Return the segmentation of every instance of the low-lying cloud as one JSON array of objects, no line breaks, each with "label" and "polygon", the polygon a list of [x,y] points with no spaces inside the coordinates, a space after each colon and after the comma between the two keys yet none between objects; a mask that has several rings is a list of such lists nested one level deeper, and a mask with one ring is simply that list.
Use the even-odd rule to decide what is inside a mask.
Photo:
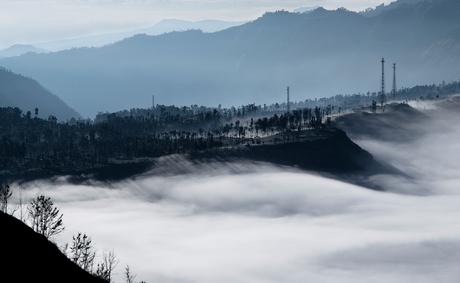
[{"label": "low-lying cloud", "polygon": [[303,172],[299,170],[259,163],[204,164],[199,170],[167,175],[147,174],[131,180],[109,184],[88,183],[83,185],[71,185],[63,179],[56,182],[35,182],[22,185],[28,198],[42,192],[51,197],[64,214],[65,232],[56,239],[60,244],[70,241],[73,233],[82,232],[91,235],[98,250],[114,247],[121,261],[116,271],[115,282],[122,282],[123,269],[128,264],[139,280],[150,282],[418,282],[454,282],[459,278],[460,248],[460,233],[458,216],[460,212],[459,175],[459,146],[460,130],[455,116],[449,115],[449,124],[442,117],[427,125],[427,133],[420,139],[406,143],[380,142],[368,139],[356,141],[376,156],[402,171],[408,176],[378,175],[366,181],[378,183],[389,191],[381,192]]}]

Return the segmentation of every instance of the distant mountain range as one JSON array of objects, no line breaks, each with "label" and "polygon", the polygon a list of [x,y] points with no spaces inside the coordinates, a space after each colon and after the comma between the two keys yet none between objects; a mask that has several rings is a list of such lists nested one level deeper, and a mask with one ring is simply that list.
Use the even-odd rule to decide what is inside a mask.
[{"label": "distant mountain range", "polygon": [[0,58],[4,57],[8,57],[19,56],[26,53],[31,52],[39,53],[43,53],[50,52],[47,50],[30,45],[26,45],[16,44],[17,45],[12,45],[11,47],[4,49],[0,51]]},{"label": "distant mountain range", "polygon": [[312,11],[318,8],[320,8],[320,6],[314,6],[310,7],[302,7],[298,8],[293,11],[295,13],[303,13]]},{"label": "distant mountain range", "polygon": [[213,20],[205,20],[196,22],[173,19],[165,19],[148,28],[127,31],[115,33],[110,33],[65,40],[41,43],[36,43],[35,46],[47,49],[53,51],[59,51],[67,49],[85,47],[99,47],[117,42],[129,37],[131,37],[137,34],[158,35],[169,32],[176,31],[185,31],[193,29],[201,30],[207,33],[215,32],[246,23],[244,22],[232,22]]},{"label": "distant mountain range", "polygon": [[368,8],[363,11],[359,13],[367,17],[372,17],[381,14],[381,13],[395,8],[403,4],[411,4],[419,2],[426,1],[427,0],[398,0],[391,3],[387,5],[386,6],[383,2],[381,5],[377,6],[374,8]]},{"label": "distant mountain range", "polygon": [[284,11],[266,14],[254,21],[213,33],[204,33],[200,31],[173,32],[156,36],[138,35],[101,48],[81,48],[46,54],[26,54],[19,57],[0,59],[0,65],[36,79],[85,116],[93,117],[99,111],[112,111],[140,107],[151,107],[151,96],[155,94],[155,102],[162,104],[188,105],[194,104],[231,106],[252,103],[268,103],[285,100],[286,87],[290,86],[292,101],[341,94],[374,91],[379,91],[381,79],[381,58],[385,57],[387,91],[391,91],[392,79],[392,63],[397,62],[397,87],[429,84],[459,79],[460,69],[460,0],[434,0],[409,4],[403,3],[392,9],[371,17],[342,9],[331,11],[320,8],[308,13],[290,13]]},{"label": "distant mountain range", "polygon": [[47,90],[36,81],[35,80],[18,75],[4,69],[0,69],[0,107],[19,107],[25,115],[30,110],[32,117],[35,115],[35,108],[39,109],[38,117],[46,119],[51,115],[55,116],[59,121],[64,121],[73,117],[76,119],[82,118],[81,115],[67,105],[58,97]]}]

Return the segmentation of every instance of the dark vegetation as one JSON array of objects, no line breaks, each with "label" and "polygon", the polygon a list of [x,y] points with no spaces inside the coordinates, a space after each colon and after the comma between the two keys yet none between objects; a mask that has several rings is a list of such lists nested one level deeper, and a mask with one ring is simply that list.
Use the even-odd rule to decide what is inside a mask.
[{"label": "dark vegetation", "polygon": [[[290,103],[291,113],[286,113],[287,103],[260,106],[252,104],[228,108],[213,108],[194,105],[179,107],[158,105],[153,109],[134,109],[111,113],[99,113],[94,121],[70,119],[66,122],[58,122],[57,118],[51,115],[46,120],[36,117],[40,109],[36,108],[33,115],[30,111],[24,114],[18,107],[0,108],[0,172],[3,181],[21,178],[49,177],[62,174],[74,175],[73,181],[80,182],[80,174],[93,174],[93,178],[103,180],[122,179],[147,170],[152,164],[153,158],[173,154],[188,154],[213,149],[230,149],[268,145],[279,145],[286,143],[310,141],[313,137],[310,133],[316,132],[316,137],[327,136],[325,129],[331,128],[332,117],[336,114],[352,110],[357,110],[366,112],[339,118],[334,125],[355,134],[361,130],[367,133],[384,128],[377,125],[389,117],[395,118],[405,112],[397,111],[387,115],[369,116],[368,112],[373,112],[377,110],[368,104],[380,98],[378,93],[369,93],[365,95],[338,95],[331,97]],[[459,87],[458,81],[446,84],[420,86],[402,89],[397,95],[397,99],[406,100],[417,98],[423,100],[441,97],[457,92]],[[309,159],[310,165],[293,159],[290,164],[304,164],[302,168],[322,170],[327,169],[321,162],[313,162]],[[397,107],[412,112],[403,119],[421,119],[417,111],[404,104]],[[252,151],[240,151],[239,156],[257,159],[259,148]],[[357,125],[354,121],[356,115],[364,116]],[[392,129],[400,132],[399,138],[404,137],[405,129]],[[332,164],[328,171],[337,170]],[[346,170],[358,169],[350,165]],[[387,102],[391,102],[391,97],[387,95]],[[284,164],[282,158],[275,161]],[[392,136],[383,133],[383,137]]]},{"label": "dark vegetation", "polygon": [[[377,173],[390,172],[389,169],[383,167],[377,162],[376,162],[371,154],[361,148],[347,137],[346,133],[337,129],[332,129],[324,128],[320,130],[307,130],[291,132],[290,135],[280,134],[261,139],[266,142],[258,146],[250,146],[226,149],[195,152],[190,155],[190,159],[196,161],[204,162],[216,160],[226,160],[231,161],[235,159],[240,160],[243,158],[258,161],[268,162],[281,165],[292,166],[307,170],[340,175],[345,174],[358,174],[369,175]],[[283,135],[289,141],[283,143]]]},{"label": "dark vegetation", "polygon": [[[319,129],[323,127],[322,118],[326,112],[320,108],[295,110],[288,114],[275,114],[269,118],[241,120],[234,121],[231,116],[223,116],[216,109],[212,112],[185,112],[171,113],[162,108],[159,115],[134,115],[122,117],[110,113],[104,121],[93,123],[89,120],[72,121],[68,123],[58,123],[55,117],[51,116],[46,120],[36,117],[32,118],[30,113],[23,114],[19,108],[0,108],[0,166],[3,175],[25,175],[33,173],[50,174],[68,173],[100,168],[112,164],[122,164],[126,162],[145,162],[147,158],[152,158],[175,153],[187,153],[216,148],[241,146],[247,144],[256,145],[261,143],[259,135],[268,135],[280,132],[284,133],[282,141],[287,141],[290,132],[305,129]],[[257,111],[253,106],[247,106],[244,115]]]}]

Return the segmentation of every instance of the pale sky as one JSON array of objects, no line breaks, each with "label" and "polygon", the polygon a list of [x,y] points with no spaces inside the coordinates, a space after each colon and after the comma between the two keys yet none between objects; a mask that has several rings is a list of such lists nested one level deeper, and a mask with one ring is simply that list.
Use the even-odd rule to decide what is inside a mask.
[{"label": "pale sky", "polygon": [[271,0],[118,0],[0,0],[0,50],[15,44],[25,44],[75,38],[90,35],[149,27],[163,19],[176,19],[196,21],[207,19],[212,19],[230,21],[238,21],[253,20],[260,16],[267,11],[286,10],[291,11],[300,7],[322,6],[327,9],[335,9],[341,7],[356,11],[361,11],[368,7],[374,7],[383,3],[388,4],[393,0],[291,0],[285,1]]}]

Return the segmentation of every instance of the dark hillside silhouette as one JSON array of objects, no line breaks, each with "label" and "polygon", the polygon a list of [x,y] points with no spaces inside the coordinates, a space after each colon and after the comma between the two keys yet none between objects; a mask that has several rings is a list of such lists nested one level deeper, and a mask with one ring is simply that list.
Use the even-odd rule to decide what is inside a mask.
[{"label": "dark hillside silhouette", "polygon": [[73,117],[78,120],[81,116],[74,110],[67,105],[57,96],[48,91],[35,80],[21,76],[0,68],[0,107],[17,107],[22,109],[25,115],[29,110],[32,116],[35,117],[35,109],[38,108],[38,117],[47,119],[51,116],[55,117],[60,121],[64,121]]},{"label": "dark hillside silhouette", "polygon": [[460,55],[456,47],[460,41],[460,2],[455,0],[435,0],[401,5],[372,17],[368,17],[342,9],[330,11],[320,8],[308,13],[290,13],[282,11],[266,14],[254,21],[218,32],[209,34],[198,31],[175,32],[156,36],[138,35],[105,47],[75,49],[49,54],[26,54],[22,56],[0,60],[0,65],[36,79],[87,117],[94,117],[100,110],[113,112],[128,108],[146,108],[151,106],[151,95],[155,95],[156,101],[168,105],[232,105],[254,103],[272,103],[284,98],[286,86],[291,86],[292,100],[379,90],[381,71],[380,59],[385,56],[386,62],[398,62],[398,86],[432,83],[444,80],[450,81],[458,79]]},{"label": "dark hillside silhouette", "polygon": [[43,236],[36,233],[24,223],[17,219],[0,211],[0,222],[2,226],[2,231],[0,234],[0,241],[4,244],[2,248],[2,271],[1,282],[40,282],[59,283],[63,282],[74,283],[88,282],[89,283],[100,283],[107,282],[91,275],[84,271],[78,266],[72,262],[60,251],[56,245],[49,241]]}]

